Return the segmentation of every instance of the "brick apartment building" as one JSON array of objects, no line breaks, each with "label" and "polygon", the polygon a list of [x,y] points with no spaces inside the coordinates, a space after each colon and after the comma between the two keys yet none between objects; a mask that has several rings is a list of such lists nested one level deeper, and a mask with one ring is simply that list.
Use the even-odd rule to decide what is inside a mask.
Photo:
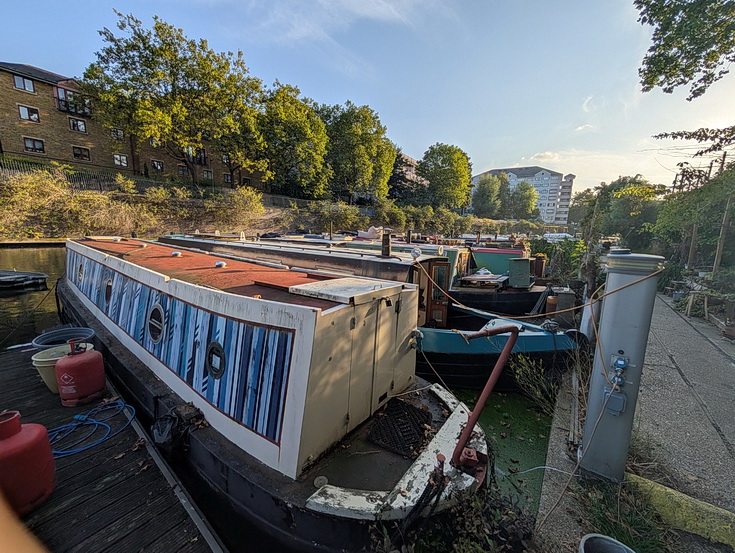
[{"label": "brick apartment building", "polygon": [[[93,119],[94,108],[89,99],[80,94],[73,79],[28,65],[0,62],[0,154],[30,159],[59,162],[81,169],[114,171],[126,174],[144,175],[157,180],[169,180],[190,181],[189,168],[164,150],[148,142],[133,148],[134,141],[120,129],[109,129]],[[226,163],[227,157],[203,148],[192,153],[195,169],[195,180],[216,186],[261,185],[257,176],[240,170],[231,173]]]}]

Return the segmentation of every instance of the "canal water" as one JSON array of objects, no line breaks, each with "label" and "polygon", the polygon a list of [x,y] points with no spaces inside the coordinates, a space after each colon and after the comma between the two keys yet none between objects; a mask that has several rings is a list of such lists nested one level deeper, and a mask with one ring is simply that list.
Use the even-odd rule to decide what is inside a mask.
[{"label": "canal water", "polygon": [[0,291],[0,349],[10,345],[28,343],[43,330],[59,324],[54,289],[56,280],[65,273],[65,247],[19,248],[0,248],[0,270],[12,270],[47,273],[47,285],[42,289],[14,290]]},{"label": "canal water", "polygon": [[[512,498],[515,504],[528,513],[535,514],[538,507],[543,471],[538,469],[545,464],[546,451],[551,420],[538,414],[527,399],[518,394],[493,394],[488,402],[480,421],[494,450],[497,484],[503,494]],[[43,330],[59,324],[54,291],[55,282],[65,272],[65,247],[24,248],[0,248],[0,269],[39,272],[47,273],[47,289],[0,295],[0,349],[11,345],[28,343]],[[231,507],[221,502],[206,489],[197,485],[196,480],[178,470],[188,490],[205,510],[211,522],[227,545],[237,551],[245,542],[254,553],[272,550],[273,543],[257,529],[238,520],[233,520]],[[462,400],[471,406],[477,398],[478,391],[459,393]]]}]

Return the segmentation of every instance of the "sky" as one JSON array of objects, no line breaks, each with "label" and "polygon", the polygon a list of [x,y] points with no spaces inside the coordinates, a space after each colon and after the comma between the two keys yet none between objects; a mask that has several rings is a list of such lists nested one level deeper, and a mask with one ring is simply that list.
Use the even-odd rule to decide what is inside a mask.
[{"label": "sky", "polygon": [[269,86],[278,81],[300,87],[302,94],[320,103],[369,105],[378,114],[391,140],[407,155],[419,160],[430,146],[437,143],[456,145],[470,156],[474,175],[490,169],[535,165],[575,176],[575,192],[619,177],[640,174],[653,183],[671,185],[679,162],[706,164],[691,158],[696,145],[651,138],[660,132],[735,125],[735,76],[728,75],[701,98],[687,102],[687,88],[668,95],[658,90],[641,93],[637,70],[650,44],[651,29],[638,23],[632,0],[130,0],[98,0],[94,2],[35,0],[32,11],[23,2],[5,2],[0,40],[0,61],[27,64],[70,77],[81,76],[104,43],[98,33],[104,26],[117,32],[115,10],[134,15],[150,28],[154,16],[183,29],[188,38],[204,38],[215,51],[242,51],[251,73]]}]

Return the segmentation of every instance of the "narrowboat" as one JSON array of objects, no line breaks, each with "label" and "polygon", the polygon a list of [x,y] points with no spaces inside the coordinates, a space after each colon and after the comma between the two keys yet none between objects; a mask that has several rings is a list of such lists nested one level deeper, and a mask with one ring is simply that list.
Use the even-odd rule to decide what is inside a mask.
[{"label": "narrowboat", "polygon": [[[547,369],[564,367],[570,354],[578,347],[575,332],[566,332],[496,315],[485,310],[485,305],[479,300],[461,304],[452,302],[457,290],[451,286],[457,275],[465,272],[470,260],[468,248],[444,247],[412,248],[411,253],[391,250],[388,256],[370,250],[307,244],[223,240],[182,235],[171,235],[158,238],[160,243],[253,260],[267,261],[288,267],[327,274],[341,274],[384,279],[418,286],[417,341],[416,373],[422,377],[456,387],[481,388],[487,379],[490,366],[502,350],[508,338],[507,333],[469,342],[464,339],[462,332],[516,325],[521,331],[513,351],[542,361]],[[498,390],[512,390],[517,387],[511,374],[505,371],[497,385]],[[483,298],[481,287],[475,292]],[[470,301],[475,296],[468,291]]]},{"label": "narrowboat", "polygon": [[234,513],[248,519],[285,545],[307,551],[358,551],[370,548],[370,537],[375,525],[401,525],[450,507],[463,494],[473,493],[484,481],[488,457],[484,434],[464,405],[442,386],[425,382],[414,375],[418,287],[414,284],[289,270],[281,265],[258,263],[137,240],[95,237],[67,241],[66,275],[56,285],[63,319],[95,329],[97,346],[105,352],[111,377],[154,429],[173,417],[182,439],[165,442],[170,454],[229,504]]}]

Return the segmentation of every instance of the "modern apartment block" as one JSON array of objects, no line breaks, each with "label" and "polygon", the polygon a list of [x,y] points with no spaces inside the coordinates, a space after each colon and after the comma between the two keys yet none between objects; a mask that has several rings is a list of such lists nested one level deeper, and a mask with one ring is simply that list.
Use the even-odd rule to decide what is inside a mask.
[{"label": "modern apartment block", "polygon": [[[138,144],[121,129],[106,128],[94,119],[94,107],[89,99],[80,94],[76,82],[70,78],[28,65],[0,62],[0,153],[24,158],[57,162],[91,170],[103,170],[142,175],[158,180],[190,180],[189,167],[154,143],[149,142]],[[197,181],[218,186],[257,185],[257,176],[244,172],[228,170],[228,157],[202,148],[191,153]]]},{"label": "modern apartment block", "polygon": [[515,188],[517,184],[524,181],[533,185],[538,194],[537,207],[544,222],[557,225],[566,225],[568,221],[569,208],[571,200],[573,182],[576,177],[573,173],[564,176],[560,173],[537,166],[529,167],[517,167],[501,169],[494,169],[477,175],[472,178],[473,186],[477,184],[481,175],[490,174],[495,176],[505,173],[508,178],[511,191]]}]

